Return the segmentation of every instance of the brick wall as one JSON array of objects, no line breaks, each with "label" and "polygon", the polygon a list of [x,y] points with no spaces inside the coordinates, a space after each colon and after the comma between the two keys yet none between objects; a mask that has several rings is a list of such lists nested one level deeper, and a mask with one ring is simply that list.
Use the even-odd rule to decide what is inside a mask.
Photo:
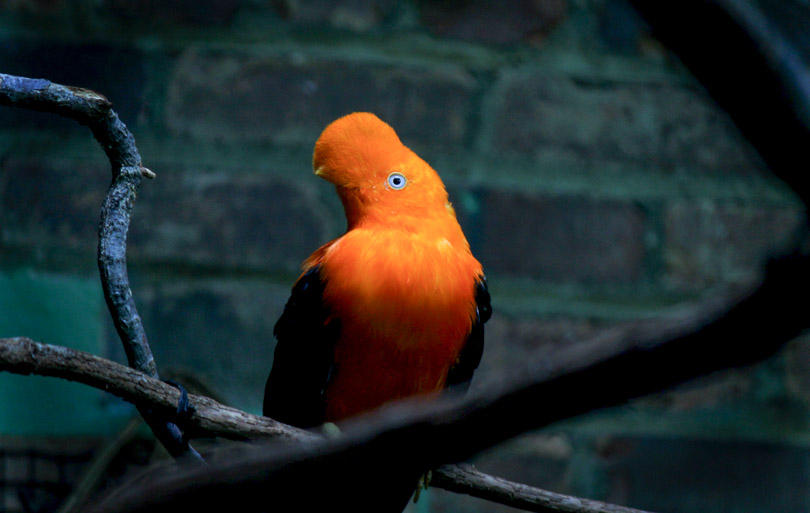
[{"label": "brick wall", "polygon": [[[192,372],[233,405],[257,412],[273,349],[272,331],[303,257],[346,227],[333,188],[310,173],[311,147],[325,124],[357,109],[376,112],[443,176],[474,251],[488,271],[495,309],[477,385],[522,363],[530,355],[591,337],[608,328],[627,325],[725,286],[757,280],[764,256],[783,245],[801,221],[803,207],[766,170],[754,151],[691,76],[652,37],[623,0],[517,0],[509,3],[369,0],[348,2],[231,0],[0,0],[0,71],[92,88],[107,96],[135,135],[146,166],[158,173],[157,180],[145,183],[135,208],[129,252],[134,290],[161,372]],[[795,472],[807,463],[808,340],[797,340],[786,352],[759,366],[709,377],[666,394],[523,438],[478,458],[481,468],[564,492],[668,511],[796,511],[810,506],[807,489]],[[0,111],[0,273],[44,280],[64,274],[94,281],[96,216],[108,179],[108,163],[86,129],[55,116],[5,108]],[[493,511],[492,505],[433,491],[425,508],[435,511]],[[109,355],[122,360],[122,352],[103,311],[95,328]],[[0,301],[20,301],[20,291],[0,290]],[[760,481],[762,464],[774,471],[767,482]]]}]

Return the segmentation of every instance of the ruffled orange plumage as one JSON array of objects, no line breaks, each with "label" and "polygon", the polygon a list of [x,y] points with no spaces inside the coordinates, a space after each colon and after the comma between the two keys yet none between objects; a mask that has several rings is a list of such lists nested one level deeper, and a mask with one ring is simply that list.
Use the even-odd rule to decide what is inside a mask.
[{"label": "ruffled orange plumage", "polygon": [[[480,359],[483,342],[483,323],[489,316],[489,298],[481,265],[473,256],[438,174],[423,160],[401,143],[393,129],[371,113],[354,113],[329,124],[316,143],[313,158],[314,173],[335,185],[347,218],[347,233],[317,249],[304,263],[304,271],[275,331],[279,343],[265,398],[265,415],[301,425],[338,421],[375,408],[387,402],[409,396],[432,394],[451,384],[467,382]],[[298,360],[317,352],[317,370],[292,371],[307,364]]]}]

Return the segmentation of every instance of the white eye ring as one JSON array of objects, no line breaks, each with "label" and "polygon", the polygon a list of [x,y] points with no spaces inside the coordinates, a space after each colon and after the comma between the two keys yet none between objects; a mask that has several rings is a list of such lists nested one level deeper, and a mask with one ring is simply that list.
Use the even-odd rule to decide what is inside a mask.
[{"label": "white eye ring", "polygon": [[407,180],[404,175],[398,172],[392,172],[387,179],[387,183],[389,187],[396,190],[400,190],[404,188],[407,184]]}]

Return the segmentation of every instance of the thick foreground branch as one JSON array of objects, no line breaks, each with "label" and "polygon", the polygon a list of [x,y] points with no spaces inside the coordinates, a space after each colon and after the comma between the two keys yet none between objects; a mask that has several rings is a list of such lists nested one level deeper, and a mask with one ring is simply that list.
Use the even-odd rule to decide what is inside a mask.
[{"label": "thick foreground branch", "polygon": [[[0,370],[24,375],[33,374],[60,378],[85,384],[106,391],[127,401],[170,416],[181,394],[174,387],[127,367],[82,351],[39,343],[23,337],[0,339]],[[530,511],[566,513],[644,513],[633,509],[559,494],[508,481],[482,473],[469,466],[445,465],[434,470],[432,486],[470,495]],[[322,439],[318,435],[280,423],[266,417],[256,416],[221,404],[207,397],[191,395],[190,400],[195,410],[181,425],[190,433],[206,437],[221,437],[236,440],[255,440],[266,438],[294,440],[305,443]]]},{"label": "thick foreground branch", "polygon": [[[810,267],[808,257],[796,254],[771,262],[765,281],[749,295],[734,301],[730,310],[727,301],[711,300],[697,309],[685,310],[662,323],[653,321],[628,330],[614,332],[584,345],[558,352],[532,366],[508,385],[493,385],[464,399],[448,397],[429,402],[399,404],[345,424],[343,438],[304,445],[253,447],[203,468],[177,468],[143,484],[125,486],[98,507],[99,512],[140,512],[171,511],[178,507],[212,511],[227,507],[235,495],[247,504],[261,504],[270,496],[276,504],[293,504],[300,510],[349,507],[359,511],[374,511],[378,499],[373,492],[399,476],[413,475],[448,462],[461,461],[486,448],[520,433],[597,409],[617,405],[714,371],[755,362],[771,355],[806,328],[810,300],[804,292],[810,287]],[[356,492],[357,476],[365,476],[363,492]]]},{"label": "thick foreground branch", "polygon": [[[728,309],[728,300],[713,299],[695,308],[685,309],[663,320],[652,320],[624,330],[611,331],[589,342],[557,352],[529,367],[510,384],[484,387],[484,391],[463,399],[449,397],[425,403],[397,405],[345,425],[343,438],[295,445],[253,446],[218,460],[210,467],[182,467],[162,473],[144,484],[125,486],[98,507],[98,511],[166,511],[178,507],[210,510],[226,508],[235,495],[249,504],[260,504],[267,496],[280,503],[293,500],[298,508],[350,505],[357,510],[374,510],[374,493],[355,493],[357,476],[363,476],[364,490],[373,490],[400,475],[410,475],[448,462],[461,461],[483,449],[522,432],[595,409],[616,405],[716,370],[751,363],[771,355],[807,326],[806,314],[810,301],[803,293],[810,285],[808,258],[798,254],[773,261],[762,285]],[[171,407],[178,392],[166,387],[164,407]],[[203,401],[189,422],[199,422],[207,408]],[[147,389],[144,379],[134,379],[139,388]],[[115,381],[133,381],[120,375]]]},{"label": "thick foreground branch", "polygon": [[810,143],[810,72],[806,30],[797,32],[806,40],[792,40],[798,36],[780,28],[774,11],[783,10],[782,18],[789,19],[793,26],[805,28],[810,25],[810,14],[803,2],[787,1],[765,7],[766,3],[743,0],[630,0],[652,27],[655,35],[680,58],[722,108],[726,110],[744,135],[754,145],[772,172],[790,185],[807,206],[810,194],[806,178],[807,148]]}]

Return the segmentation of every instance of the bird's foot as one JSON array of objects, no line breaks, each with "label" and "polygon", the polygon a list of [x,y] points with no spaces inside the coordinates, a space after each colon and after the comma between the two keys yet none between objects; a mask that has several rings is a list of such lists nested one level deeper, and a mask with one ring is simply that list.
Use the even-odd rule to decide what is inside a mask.
[{"label": "bird's foot", "polygon": [[322,424],[320,428],[321,433],[328,439],[337,439],[343,436],[343,434],[339,427],[335,423],[327,422]]},{"label": "bird's foot", "polygon": [[417,503],[421,495],[422,490],[427,490],[432,479],[432,471],[430,470],[425,473],[421,475],[417,482],[417,485],[412,502]]},{"label": "bird's foot", "polygon": [[188,419],[196,410],[194,406],[189,402],[188,393],[184,386],[173,380],[162,380],[166,383],[176,388],[180,391],[181,395],[178,401],[176,412],[177,420],[181,422]]}]

